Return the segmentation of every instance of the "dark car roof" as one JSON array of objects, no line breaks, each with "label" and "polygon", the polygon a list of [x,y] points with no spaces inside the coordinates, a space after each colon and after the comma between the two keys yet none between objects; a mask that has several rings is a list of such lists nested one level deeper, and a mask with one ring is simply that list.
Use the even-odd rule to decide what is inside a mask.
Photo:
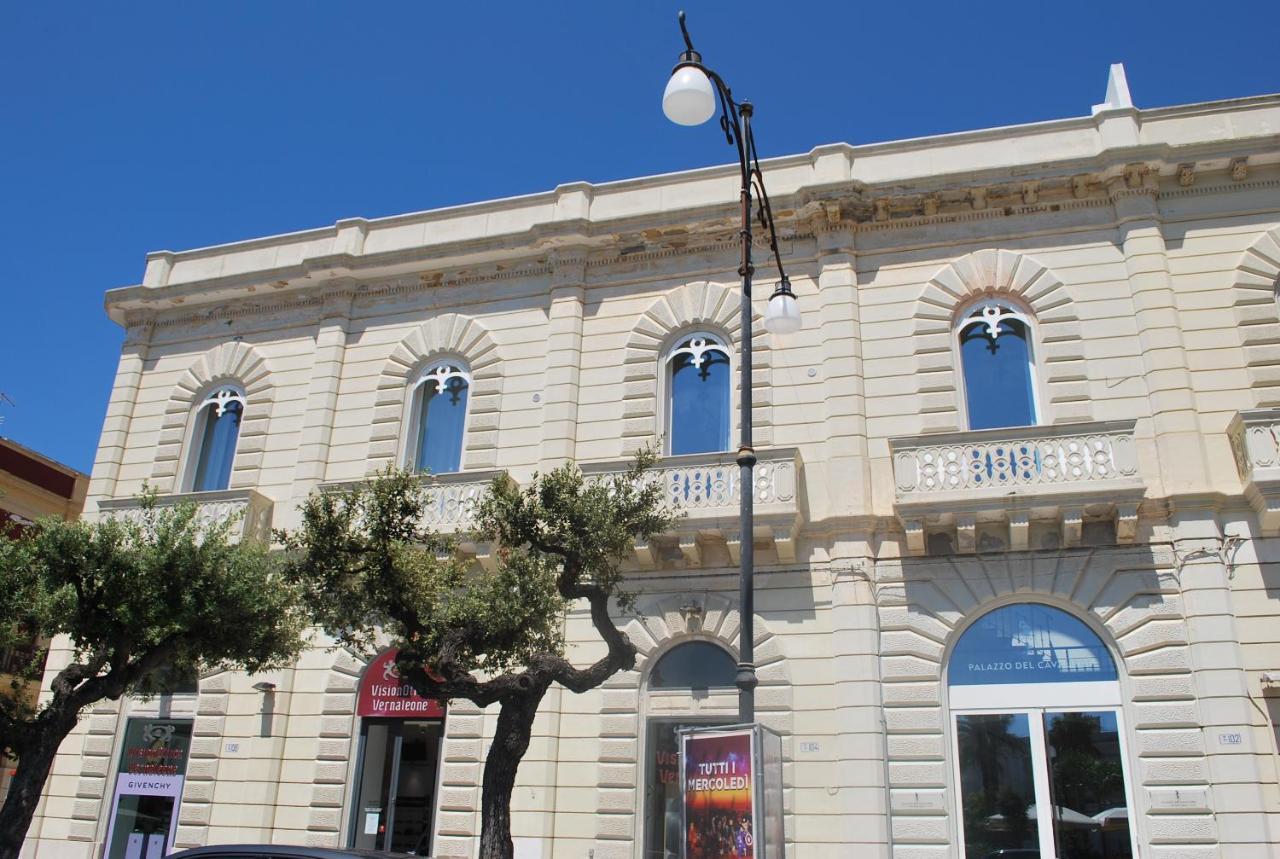
[{"label": "dark car roof", "polygon": [[[412,854],[395,853],[361,849],[343,849],[281,844],[228,844],[224,845],[212,845],[190,849],[169,854],[167,859],[211,859],[218,856],[240,857],[257,856],[282,857],[282,859],[392,859],[396,857],[408,857]],[[428,859],[428,857],[415,856],[411,859]]]}]

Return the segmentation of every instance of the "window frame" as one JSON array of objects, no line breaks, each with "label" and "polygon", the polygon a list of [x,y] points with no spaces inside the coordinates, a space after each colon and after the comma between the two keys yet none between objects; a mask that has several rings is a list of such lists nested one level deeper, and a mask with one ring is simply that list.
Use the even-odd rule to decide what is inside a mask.
[{"label": "window frame", "polygon": [[[206,387],[205,392],[198,400],[189,419],[185,441],[180,491],[184,493],[226,491],[231,489],[235,474],[236,459],[248,414],[248,399],[243,387],[238,382],[225,380]],[[231,455],[231,466],[226,487],[219,490],[195,490],[195,483],[204,449],[204,436],[208,422],[210,409],[217,407],[220,401],[227,402],[234,401],[239,403],[241,410],[241,423],[236,435],[236,443]],[[232,392],[226,397],[221,397],[222,392]]]},{"label": "window frame", "polygon": [[[439,357],[424,365],[414,376],[415,381],[408,387],[402,419],[400,466],[408,470],[420,471],[418,464],[419,451],[417,441],[420,423],[423,386],[429,382],[436,382],[440,386],[455,376],[463,378],[467,386],[467,402],[463,418],[463,424],[457,468],[451,472],[432,472],[432,476],[460,473],[466,470],[465,463],[470,425],[470,415],[474,390],[474,379],[469,364],[458,356]],[[436,372],[441,369],[446,370],[443,374]]]},{"label": "window frame", "polygon": [[671,338],[662,353],[659,363],[658,425],[661,429],[663,456],[673,456],[672,450],[673,432],[672,422],[674,411],[672,400],[674,391],[672,365],[678,355],[692,352],[693,346],[686,347],[681,344],[703,338],[711,340],[712,344],[702,348],[702,351],[720,351],[728,361],[727,407],[729,416],[729,424],[723,450],[680,455],[696,456],[732,452],[733,440],[740,426],[740,417],[735,402],[739,365],[732,339],[725,334],[711,329],[688,329]]},{"label": "window frame", "polygon": [[1028,368],[1034,422],[1020,426],[1042,426],[1050,423],[1045,410],[1046,398],[1042,389],[1042,374],[1039,370],[1041,346],[1037,321],[1033,313],[1021,302],[1005,295],[987,295],[977,300],[965,303],[957,310],[950,332],[956,387],[959,423],[965,431],[978,432],[1018,429],[1017,426],[972,430],[961,338],[967,329],[975,325],[988,325],[992,322],[974,316],[990,307],[1003,311],[993,321],[997,324],[1006,319],[1012,319],[1022,323],[1027,330]]}]

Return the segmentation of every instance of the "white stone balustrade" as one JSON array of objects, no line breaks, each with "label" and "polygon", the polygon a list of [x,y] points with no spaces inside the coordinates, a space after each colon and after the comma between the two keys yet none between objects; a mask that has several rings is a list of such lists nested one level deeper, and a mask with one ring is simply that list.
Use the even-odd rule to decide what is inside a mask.
[{"label": "white stone balustrade", "polygon": [[890,439],[895,487],[895,507],[914,553],[923,553],[927,526],[940,523],[956,529],[956,543],[960,551],[972,551],[978,523],[998,519],[1008,523],[1010,548],[1025,548],[1031,520],[1057,519],[1061,524],[1063,545],[1078,544],[1083,518],[1115,518],[1118,542],[1132,542],[1137,523],[1137,506],[1145,490],[1139,471],[1133,421],[1111,421],[1063,425],[1006,428]]},{"label": "white stone balustrade", "polygon": [[1246,497],[1259,517],[1263,533],[1268,536],[1280,536],[1280,409],[1270,408],[1244,411],[1237,414],[1228,427],[1228,435]]},{"label": "white stone balustrade", "polygon": [[[648,478],[662,486],[665,507],[683,514],[676,527],[676,541],[685,560],[693,566],[703,562],[699,539],[724,539],[733,563],[737,562],[740,540],[741,477],[735,451],[713,453],[663,457],[649,472]],[[773,545],[783,561],[794,559],[794,537],[800,523],[799,491],[803,464],[796,448],[757,450],[757,463],[754,469],[754,520],[755,540]],[[603,476],[625,472],[629,461],[582,464],[583,473]],[[653,547],[637,545],[637,556],[642,566],[654,566]]]},{"label": "white stone balustrade", "polygon": [[[157,496],[156,507],[169,507],[188,502],[196,504],[196,521],[205,527],[230,518],[236,520],[229,537],[232,543],[242,539],[263,542],[270,542],[274,502],[254,490],[223,490],[221,491],[184,493]],[[145,513],[138,498],[102,500],[98,505],[99,516],[141,521]]]},{"label": "white stone balustrade", "polygon": [[[423,526],[439,532],[466,532],[472,527],[475,508],[495,478],[506,476],[505,470],[485,470],[422,476],[429,493],[422,521]],[[321,491],[328,492],[346,491],[358,486],[360,482],[339,482],[322,484]]]}]

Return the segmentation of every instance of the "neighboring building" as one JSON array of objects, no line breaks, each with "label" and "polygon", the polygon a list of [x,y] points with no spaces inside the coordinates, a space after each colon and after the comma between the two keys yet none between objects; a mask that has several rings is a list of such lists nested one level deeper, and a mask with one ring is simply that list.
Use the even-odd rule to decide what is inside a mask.
[{"label": "neighboring building", "polygon": [[[998,848],[1041,849],[1041,856],[1272,858],[1280,841],[1276,673],[1280,668],[1280,95],[1137,111],[1118,76],[1093,116],[866,146],[831,145],[765,164],[784,255],[804,312],[804,331],[781,342],[756,330],[755,359],[757,653],[760,719],[783,735],[788,857],[985,857]],[[734,370],[738,358],[737,167],[719,167],[462,206],[149,257],[142,284],[108,293],[108,314],[128,331],[88,497],[94,515],[126,509],[144,480],[164,495],[247,512],[246,536],[298,525],[297,506],[310,492],[400,463],[440,471],[434,525],[465,527],[469,501],[497,471],[520,480],[572,457],[594,472],[621,469],[639,446],[660,438],[664,482],[689,513],[674,533],[636,547],[628,569],[641,598],[625,627],[644,655],[637,669],[584,696],[553,690],[544,701],[514,799],[519,856],[615,859],[668,856],[675,725],[733,721],[738,554]],[[371,668],[347,652],[315,648],[290,669],[266,677],[223,673],[201,678],[198,694],[99,704],[64,745],[28,844],[35,857],[120,857],[163,846],[258,840],[430,849],[435,856],[475,855],[482,759],[495,716],[458,701],[439,711],[418,702],[393,718],[371,704],[372,686],[393,683],[385,653]],[[567,630],[583,659],[594,636],[576,615]],[[763,304],[774,274],[761,255],[757,290]],[[168,781],[130,779],[163,760]]]},{"label": "neighboring building", "polygon": [[[83,507],[89,480],[88,476],[26,448],[11,440],[0,437],[0,533],[15,537],[41,516],[58,516],[69,520],[78,518]],[[39,683],[27,683],[15,692],[10,689],[16,676],[42,652],[47,643],[34,638],[26,646],[0,650],[0,695],[16,694],[33,704],[37,701]],[[0,755],[0,804],[4,801],[15,763]]]}]

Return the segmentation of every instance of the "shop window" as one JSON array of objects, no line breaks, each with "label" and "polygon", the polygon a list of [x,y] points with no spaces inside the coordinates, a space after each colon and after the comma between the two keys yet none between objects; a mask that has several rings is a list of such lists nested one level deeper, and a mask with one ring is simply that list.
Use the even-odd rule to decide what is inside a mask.
[{"label": "shop window", "polygon": [[194,455],[191,461],[189,490],[197,492],[224,490],[228,488],[244,410],[246,403],[243,393],[234,387],[224,386],[211,393],[199,406],[193,430]]},{"label": "shop window", "polygon": [[1020,603],[993,610],[966,629],[950,655],[947,676],[953,723],[953,754],[965,858],[980,859],[995,855],[1034,855],[1049,859],[1130,859],[1134,855],[1120,693],[1116,665],[1107,647],[1084,622],[1059,609],[1035,603]]},{"label": "shop window", "polygon": [[471,380],[469,373],[457,363],[437,363],[423,372],[414,389],[411,404],[409,465],[417,470],[434,474],[452,473],[460,470]]},{"label": "shop window", "polygon": [[730,423],[731,367],[729,351],[720,338],[708,333],[696,333],[681,340],[667,355],[667,410],[666,430],[669,454],[675,455],[726,451],[729,446]]},{"label": "shop window", "polygon": [[1031,318],[1008,302],[989,300],[976,305],[963,315],[957,328],[958,343],[969,429],[975,430],[1003,427],[1031,426],[1039,422],[1037,402]]}]

